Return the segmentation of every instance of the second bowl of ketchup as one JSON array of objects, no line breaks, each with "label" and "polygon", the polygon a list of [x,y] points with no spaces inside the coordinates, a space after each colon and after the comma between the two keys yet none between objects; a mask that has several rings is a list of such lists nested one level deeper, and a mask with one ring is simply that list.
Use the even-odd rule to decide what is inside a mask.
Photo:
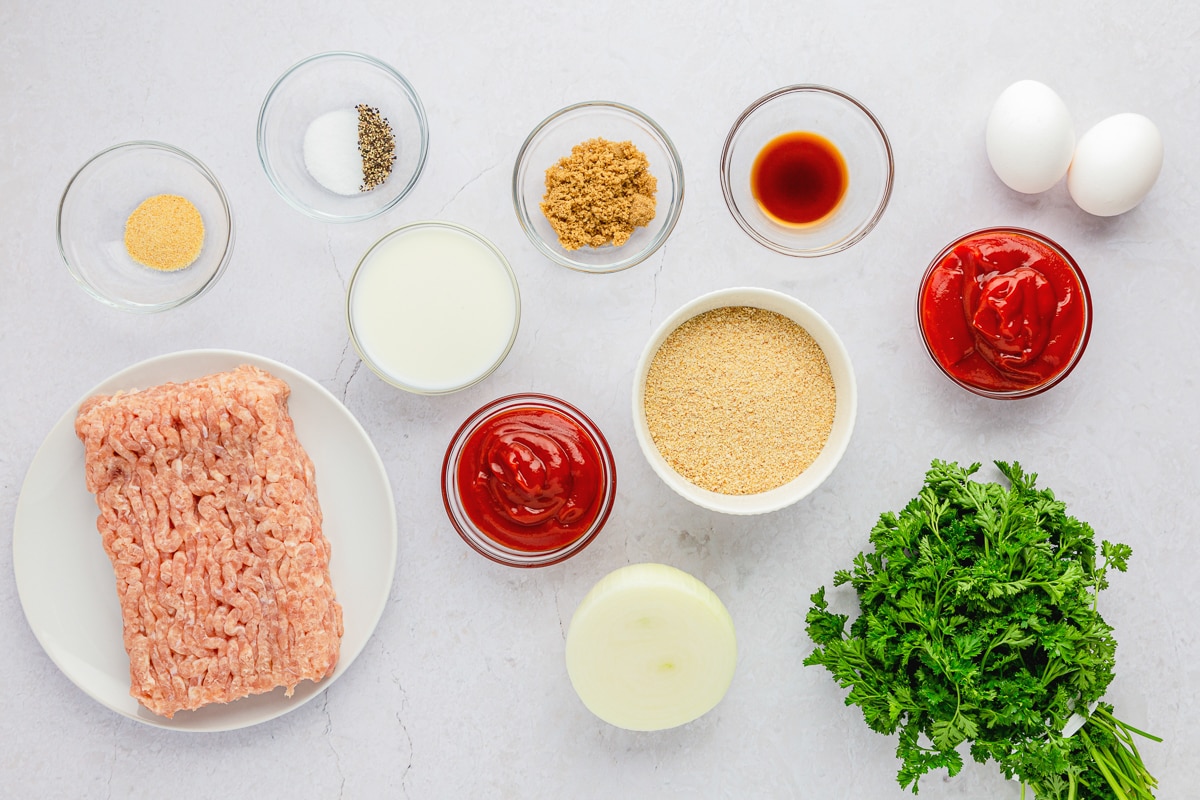
[{"label": "second bowl of ketchup", "polygon": [[1063,380],[1077,364],[1087,345],[1093,320],[1088,286],[1076,262],[1062,247],[1039,233],[1017,228],[988,228],[962,236],[945,247],[928,266],[918,294],[917,313],[919,328],[931,358],[951,380],[975,394],[996,399],[1015,399],[1040,394]]}]

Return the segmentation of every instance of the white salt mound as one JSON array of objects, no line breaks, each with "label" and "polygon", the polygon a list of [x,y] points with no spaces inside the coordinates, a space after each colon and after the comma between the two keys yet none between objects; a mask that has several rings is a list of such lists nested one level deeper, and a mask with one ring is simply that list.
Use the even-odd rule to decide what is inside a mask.
[{"label": "white salt mound", "polygon": [[358,194],[363,181],[363,170],[362,159],[358,147],[358,133],[359,115],[356,109],[350,108],[328,112],[313,120],[307,128],[304,139],[304,158],[306,167],[311,176],[329,191],[344,195]]}]

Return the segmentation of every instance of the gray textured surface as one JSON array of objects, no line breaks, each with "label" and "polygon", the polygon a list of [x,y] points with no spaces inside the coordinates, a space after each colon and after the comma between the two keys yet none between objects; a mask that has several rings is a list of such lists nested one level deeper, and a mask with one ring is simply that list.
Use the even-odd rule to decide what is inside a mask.
[{"label": "gray textured surface", "polygon": [[[1194,746],[1200,654],[1195,529],[1200,437],[1195,428],[1200,182],[1200,6],[1187,3],[825,3],[592,4],[329,2],[163,5],[16,1],[0,5],[0,270],[0,513],[5,543],[0,549],[0,796],[109,798],[177,796],[446,797],[650,796],[900,798],[890,741],[869,732],[826,673],[799,665],[811,647],[802,627],[808,595],[860,550],[875,516],[912,496],[930,459],[1018,459],[1104,536],[1132,544],[1131,573],[1116,577],[1101,606],[1121,642],[1111,696],[1121,716],[1167,739],[1143,752],[1165,799],[1188,797],[1200,782]],[[340,396],[374,439],[392,478],[400,520],[399,565],[389,607],[360,660],[328,693],[281,719],[235,733],[186,736],[116,717],[75,688],[44,655],[23,618],[12,575],[11,527],[22,478],[39,444],[60,414],[95,382],[142,358],[197,346],[245,349],[291,364]],[[743,284],[784,290],[815,306],[839,331],[855,362],[861,391],[858,429],[843,462],[823,489],[791,509],[753,520],[721,517],[688,505],[659,483],[637,450],[629,417],[630,373],[648,335],[671,310],[704,291]],[[472,410],[500,394],[531,390],[556,394],[586,410],[608,435],[619,465],[619,499],[606,529],[587,551],[564,565],[526,573],[491,565],[466,548],[444,518],[435,473],[450,435]],[[1063,243],[1085,269],[1097,317],[1088,352],[1073,376],[1047,395],[1013,404],[984,401],[951,386],[927,359],[914,328],[915,285],[928,260],[953,236],[995,223],[1032,227]],[[99,149],[132,138],[162,139],[197,154],[225,183],[238,233],[232,266],[212,293],[186,308],[147,318],[106,309],[74,286],[54,247],[54,216],[63,185]],[[491,238],[514,264],[523,294],[522,330],[506,363],[484,383],[454,396],[422,399],[389,388],[356,362],[343,321],[343,288],[359,256],[385,231],[424,217],[462,222]],[[749,102],[780,85],[824,82],[857,96],[882,119],[896,154],[896,192],[879,228],[848,252],[814,261],[791,260],[758,247],[736,227],[721,201],[717,161],[728,126]],[[539,258],[518,227],[510,202],[511,165],[524,136],[545,115],[573,101],[613,98],[644,110],[670,133],[683,158],[688,194],[676,233],[649,262],[610,277],[574,274]],[[258,164],[253,135],[260,101],[277,75],[304,55],[335,48],[363,50],[395,65],[421,93],[432,126],[428,169],[412,194],[391,212],[366,223],[334,227],[303,218],[275,195]],[[591,717],[574,696],[563,668],[563,634],[575,606],[597,578],[620,565],[657,560],[694,572],[723,598],[739,628],[740,664],[728,697],[709,715],[682,729],[647,735],[618,731]],[[1053,85],[1073,112],[1078,134],[1109,114],[1136,110],[1157,121],[1166,143],[1166,168],[1148,200],[1126,216],[1102,221],[1077,210],[1061,184],[1038,198],[1012,194],[992,175],[983,150],[983,127],[992,100],[1011,82],[1029,76]],[[1021,793],[989,767],[969,765],[957,779],[926,778],[921,798],[1016,798]]]}]

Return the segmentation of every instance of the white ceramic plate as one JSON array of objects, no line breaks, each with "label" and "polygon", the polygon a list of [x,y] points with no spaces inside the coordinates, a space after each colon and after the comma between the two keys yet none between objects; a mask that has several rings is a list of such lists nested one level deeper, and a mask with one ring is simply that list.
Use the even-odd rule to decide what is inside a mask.
[{"label": "white ceramic plate", "polygon": [[397,537],[394,503],[385,469],[367,434],[346,408],[318,383],[283,364],[251,354],[219,350],[197,350],[169,354],[136,364],[107,379],[83,397],[194,379],[248,363],[267,370],[291,385],[290,408],[298,438],[314,462],[326,536],[332,545],[331,578],[344,614],[344,631],[339,662],[333,675],[321,682],[302,681],[289,699],[282,688],[227,704],[180,712],[170,719],[152,714],[129,695],[129,668],[113,571],[96,528],[97,506],[84,484],[84,450],[73,429],[79,402],[62,416],[39,449],[27,474],[17,506],[13,537],[15,578],[22,606],[36,638],[63,673],[88,695],[122,715],[153,726],[192,731],[233,730],[267,721],[294,709],[322,692],[349,668],[370,637],[388,600],[395,569]]}]

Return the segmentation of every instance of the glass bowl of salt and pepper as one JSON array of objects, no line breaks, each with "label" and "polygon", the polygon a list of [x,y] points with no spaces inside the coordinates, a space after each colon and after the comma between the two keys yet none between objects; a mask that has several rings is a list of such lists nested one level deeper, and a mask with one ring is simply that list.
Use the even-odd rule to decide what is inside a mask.
[{"label": "glass bowl of salt and pepper", "polygon": [[308,57],[288,69],[267,92],[259,117],[257,139],[260,160],[271,184],[285,201],[308,216],[328,222],[351,222],[369,219],[395,206],[414,187],[424,167],[428,148],[428,130],[425,112],[416,91],[400,72],[371,56],[349,52],[327,52]]}]

